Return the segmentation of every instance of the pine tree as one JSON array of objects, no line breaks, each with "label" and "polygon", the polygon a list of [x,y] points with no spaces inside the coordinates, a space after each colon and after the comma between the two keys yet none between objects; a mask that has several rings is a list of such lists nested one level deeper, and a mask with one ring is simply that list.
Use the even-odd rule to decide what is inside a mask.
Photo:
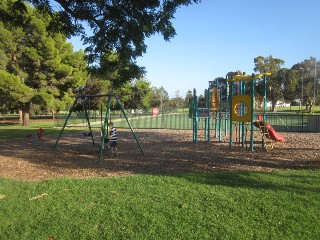
[{"label": "pine tree", "polygon": [[[29,93],[23,101],[13,95],[10,98],[14,97],[15,106],[10,106],[16,109],[21,108],[23,117],[23,125],[29,125],[29,116],[32,106],[39,105],[42,110],[50,111],[53,113],[57,110],[64,110],[68,104],[72,103],[74,96],[74,90],[85,84],[88,77],[86,70],[87,65],[84,59],[85,55],[82,51],[74,52],[71,44],[66,42],[66,37],[59,33],[53,34],[47,31],[50,17],[43,15],[29,5],[24,17],[24,23],[17,27],[13,24],[9,22],[0,22],[0,48],[3,54],[0,63],[0,67],[6,72],[19,78],[24,90]],[[16,77],[15,80],[7,84],[16,84]],[[0,77],[0,81],[5,80]]]}]

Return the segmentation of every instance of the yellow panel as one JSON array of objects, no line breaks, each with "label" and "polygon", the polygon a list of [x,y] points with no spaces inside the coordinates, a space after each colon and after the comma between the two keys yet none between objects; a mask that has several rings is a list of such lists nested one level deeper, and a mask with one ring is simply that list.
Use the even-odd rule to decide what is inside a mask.
[{"label": "yellow panel", "polygon": [[220,89],[214,88],[211,91],[211,105],[210,110],[220,110]]},{"label": "yellow panel", "polygon": [[[249,122],[251,121],[252,107],[251,103],[252,101],[251,97],[248,95],[235,95],[237,96],[233,96],[232,101],[232,113],[231,111],[233,121],[242,122]],[[238,114],[242,111],[246,112],[245,113],[242,117],[241,115],[243,114]]]},{"label": "yellow panel", "polygon": [[249,75],[237,75],[235,76],[231,79],[229,81],[237,82],[240,81],[250,81],[260,78],[264,76],[269,76],[272,74],[270,73],[261,73],[263,74]]}]

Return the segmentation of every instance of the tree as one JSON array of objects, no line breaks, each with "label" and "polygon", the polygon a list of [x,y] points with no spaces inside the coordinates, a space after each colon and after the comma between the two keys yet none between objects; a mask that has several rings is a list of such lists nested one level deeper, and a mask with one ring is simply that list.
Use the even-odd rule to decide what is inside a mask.
[{"label": "tree", "polygon": [[293,70],[291,69],[284,68],[280,70],[283,77],[284,77],[283,88],[283,94],[284,100],[287,100],[291,102],[292,103],[296,101],[296,99],[300,98],[301,92],[298,92],[299,86],[299,81],[301,78],[301,76],[300,71]]},{"label": "tree", "polygon": [[142,78],[140,79],[135,81],[132,85],[132,91],[131,108],[146,108],[150,107],[150,97],[152,92],[152,88],[149,86],[151,85],[150,82],[146,81],[146,80]]},{"label": "tree", "polygon": [[305,59],[305,60],[292,66],[291,71],[295,71],[298,80],[297,91],[298,98],[302,98],[302,94],[303,96],[302,102],[305,103],[307,99],[312,99],[313,104],[316,100],[318,99],[313,99],[315,94],[315,97],[317,98],[318,93],[319,89],[319,84],[317,80],[318,78],[318,74],[317,67],[318,63],[315,58],[310,57],[309,59]]},{"label": "tree", "polygon": [[169,102],[169,95],[167,91],[165,90],[163,86],[159,87],[161,88],[154,87],[151,96],[151,107],[160,107],[160,108],[162,111],[164,107],[168,106]]},{"label": "tree", "polygon": [[12,108],[19,103],[24,103],[30,101],[30,100],[33,95],[33,90],[21,82],[20,78],[3,70],[0,69],[0,106],[1,107],[5,106],[7,110]]},{"label": "tree", "polygon": [[[87,81],[85,87],[84,85],[83,94],[91,95],[106,94],[112,92],[111,82],[108,80],[95,76],[91,76]],[[107,98],[105,97],[98,97],[94,98],[90,98],[90,109],[99,110],[101,114],[106,108],[107,102]],[[76,106],[80,109],[81,109],[82,106]]]},{"label": "tree", "polygon": [[[222,99],[225,100],[227,96],[228,90],[227,79],[222,77],[218,77],[211,81],[210,85],[210,89],[217,88],[220,90],[220,94]],[[235,72],[229,72],[227,75],[229,78],[241,73],[241,74],[243,74],[239,71]],[[238,85],[236,81],[233,85],[234,87],[234,92],[238,92]]]},{"label": "tree", "polygon": [[[152,0],[145,1],[137,0],[123,0],[113,1],[109,0],[103,1],[99,0],[89,1],[76,0],[72,1],[68,0],[57,0],[53,1],[41,0],[16,0],[13,7],[16,12],[0,11],[0,20],[18,24],[26,10],[25,2],[29,2],[38,9],[51,17],[47,27],[50,32],[60,32],[68,36],[77,35],[81,35],[84,43],[89,45],[86,49],[87,56],[90,63],[98,62],[101,56],[111,51],[117,52],[121,65],[126,65],[129,63],[137,70],[143,73],[143,69],[138,67],[136,63],[136,58],[142,56],[146,51],[147,47],[145,43],[145,39],[155,34],[161,34],[166,41],[170,40],[176,33],[171,21],[174,17],[175,12],[179,7],[201,2],[201,0],[170,0],[166,1]],[[84,26],[88,26],[91,30],[86,32]]]},{"label": "tree", "polygon": [[152,93],[152,89],[150,86],[150,82],[149,82],[143,78],[141,78],[130,83],[128,82],[124,84],[120,87],[121,88],[117,87],[112,90],[120,97],[121,101],[124,105],[123,107],[129,109],[145,108],[149,108],[150,106],[150,97]]},{"label": "tree", "polygon": [[[283,97],[283,87],[284,77],[280,71],[279,73],[279,71],[284,63],[284,61],[280,59],[276,58],[274,58],[270,55],[269,57],[265,57],[261,56],[254,58],[254,62],[255,66],[254,71],[259,73],[270,72],[271,74],[267,81],[267,96],[269,96],[272,103],[272,111],[274,111],[276,102]],[[262,91],[257,94],[263,95]],[[258,84],[262,84],[261,80]],[[257,89],[263,89],[258,87]]]},{"label": "tree", "polygon": [[188,90],[185,97],[184,102],[184,106],[187,107],[189,106],[190,99],[193,99],[193,92],[190,90]]},{"label": "tree", "polygon": [[160,102],[161,96],[160,98],[159,92],[158,92],[156,87],[154,87],[151,94],[150,99],[150,106],[153,107],[158,107],[162,104]]},{"label": "tree", "polygon": [[132,84],[131,82],[127,82],[127,83],[121,85],[121,87],[116,88],[112,90],[112,91],[118,95],[120,99],[123,104],[123,108],[128,109],[132,108],[132,102],[131,104],[132,98]]},{"label": "tree", "polygon": [[109,51],[102,55],[100,59],[100,62],[99,66],[94,66],[90,68],[92,74],[101,78],[105,78],[112,82],[113,88],[119,88],[124,84],[133,80],[141,78],[145,68],[141,67],[141,68],[129,61],[120,61],[119,56],[115,51]]},{"label": "tree", "polygon": [[184,99],[180,96],[179,91],[178,89],[175,93],[175,98],[170,99],[169,104],[170,107],[179,108],[184,107],[185,103],[184,105]]},{"label": "tree", "polygon": [[[10,74],[18,77],[25,90],[28,94],[29,99],[21,101],[17,96],[16,101],[16,108],[21,108],[23,117],[23,125],[29,125],[29,116],[32,105],[40,105],[43,109],[47,111],[51,110],[54,115],[55,110],[65,109],[66,105],[73,103],[74,91],[86,82],[88,76],[85,70],[87,65],[84,59],[83,51],[73,52],[72,45],[66,42],[66,37],[61,34],[52,34],[46,31],[50,18],[41,14],[33,8],[28,5],[24,17],[24,22],[18,27],[7,22],[0,22],[1,31],[0,34],[0,49],[4,49],[4,59],[6,60],[1,62],[1,67]],[[15,1],[7,1],[8,5]],[[16,84],[13,80],[10,84]],[[4,6],[0,4],[0,9]]]}]

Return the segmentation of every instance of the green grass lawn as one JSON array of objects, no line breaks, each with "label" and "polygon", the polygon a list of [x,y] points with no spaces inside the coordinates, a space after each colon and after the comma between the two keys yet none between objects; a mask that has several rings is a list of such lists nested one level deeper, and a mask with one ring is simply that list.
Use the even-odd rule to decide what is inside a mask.
[{"label": "green grass lawn", "polygon": [[223,172],[207,174],[195,173],[165,176],[138,175],[127,177],[96,178],[88,179],[57,179],[45,181],[17,181],[0,178],[0,205],[1,209],[0,224],[0,239],[46,239],[50,236],[56,239],[238,239],[320,239],[320,170],[309,170],[293,171],[287,170],[268,173],[250,172]]},{"label": "green grass lawn", "polygon": [[[130,124],[133,128],[161,128],[184,129],[192,129],[192,119],[188,117],[188,114],[170,114],[166,115],[159,115],[155,116],[147,115],[136,115],[128,117]],[[128,128],[129,126],[125,118],[118,115],[110,117],[111,119],[118,128]],[[97,120],[92,119],[91,126],[95,128],[101,127],[101,122],[98,118]]]},{"label": "green grass lawn", "polygon": [[[44,135],[47,136],[54,136],[58,135],[61,130],[61,127],[54,128],[53,122],[41,121],[35,121],[37,122],[32,122],[31,121],[30,126],[22,126],[21,124],[15,123],[0,123],[0,139],[17,138],[22,138],[26,137],[27,134],[37,134],[38,127],[39,128],[43,128],[44,130]],[[67,128],[64,130],[64,134],[79,131],[79,129],[71,128]]]},{"label": "green grass lawn", "polygon": [[[47,239],[52,236],[56,239],[320,239],[320,169],[311,170],[297,170],[275,171],[269,173],[251,172],[188,173],[176,175],[139,175],[127,177],[76,179],[63,178],[44,181],[19,181],[0,178],[0,239]],[[54,128],[51,122],[35,122],[29,127],[13,124],[0,125],[0,139],[23,137],[27,134],[34,133],[40,127],[45,128],[45,134],[56,135],[60,132],[61,128]],[[75,129],[66,129],[66,131],[79,131]]]},{"label": "green grass lawn", "polygon": [[[288,113],[292,112],[295,113],[300,110],[301,110],[301,107],[299,106],[293,106],[289,107],[276,107],[276,111],[279,112],[284,112]],[[320,106],[315,106],[315,104],[312,108],[313,112],[317,114],[319,114],[320,112]],[[305,109],[306,107],[307,106],[302,106],[302,109]],[[268,108],[265,110],[269,111],[271,109],[269,108],[268,110]]]}]

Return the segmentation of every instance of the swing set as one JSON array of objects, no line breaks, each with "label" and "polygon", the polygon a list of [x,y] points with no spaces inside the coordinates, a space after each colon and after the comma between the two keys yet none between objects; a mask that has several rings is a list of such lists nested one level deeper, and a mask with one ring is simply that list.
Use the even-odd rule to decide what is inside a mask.
[{"label": "swing set", "polygon": [[[88,102],[90,105],[90,99],[98,98],[107,97],[107,106],[105,118],[102,127],[102,133],[100,151],[98,163],[102,161],[104,155],[105,145],[105,136],[106,134],[109,130],[109,125],[108,125],[110,117],[110,107],[112,98],[114,98],[117,102],[121,109],[122,113],[125,118],[128,125],[138,145],[142,155],[144,155],[144,152],[142,147],[131,125],[125,112],[117,95],[113,93],[108,94],[85,95],[83,95],[77,96],[71,108],[70,109],[63,126],[60,132],[53,148],[53,150],[55,150],[63,133],[66,126],[71,115],[75,110],[75,106],[79,101],[83,103],[84,115],[85,118],[87,122],[89,128],[89,132],[85,134],[91,137],[92,143],[94,146],[96,145],[94,139],[88,113]],[[101,124],[102,122],[102,102],[101,104]]]}]

